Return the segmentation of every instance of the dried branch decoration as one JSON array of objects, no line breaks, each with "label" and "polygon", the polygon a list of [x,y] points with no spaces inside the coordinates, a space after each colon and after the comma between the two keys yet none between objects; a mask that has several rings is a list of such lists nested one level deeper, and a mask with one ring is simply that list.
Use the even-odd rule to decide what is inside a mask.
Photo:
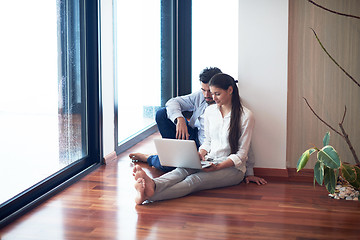
[{"label": "dried branch decoration", "polygon": [[353,15],[342,13],[329,9],[324,7],[319,4],[318,4],[311,0],[307,0],[314,5],[327,11],[332,13],[347,17],[350,17],[360,19],[360,17]]}]

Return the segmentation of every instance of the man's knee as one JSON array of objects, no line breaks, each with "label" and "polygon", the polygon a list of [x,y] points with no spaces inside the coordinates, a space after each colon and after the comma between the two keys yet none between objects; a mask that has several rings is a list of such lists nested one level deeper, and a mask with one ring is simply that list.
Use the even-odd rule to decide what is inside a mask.
[{"label": "man's knee", "polygon": [[156,112],[155,119],[157,123],[162,121],[166,119],[168,119],[167,116],[167,112],[165,107],[164,107],[162,108],[161,108]]}]

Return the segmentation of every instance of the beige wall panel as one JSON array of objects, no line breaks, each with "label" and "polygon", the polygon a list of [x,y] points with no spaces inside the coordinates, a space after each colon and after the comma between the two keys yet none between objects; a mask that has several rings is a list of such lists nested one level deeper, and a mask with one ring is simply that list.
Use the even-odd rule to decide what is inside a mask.
[{"label": "beige wall panel", "polygon": [[[324,46],[336,61],[353,77],[360,83],[360,20],[337,15],[323,10],[304,0],[290,0],[289,5],[289,49],[288,82],[288,111],[287,134],[287,167],[292,168],[296,167],[298,159],[305,150],[313,146],[322,147],[322,140],[325,132],[330,131],[331,135],[330,144],[334,146],[338,152],[342,161],[354,163],[353,157],[344,139],[328,128],[315,117],[307,106],[302,97],[306,97],[311,105],[322,118],[340,132],[338,124],[342,118],[346,104],[347,110],[344,126],[359,158],[360,158],[360,88],[347,77],[331,60],[321,48],[310,28],[314,29]],[[321,1],[316,2],[330,9],[349,14],[360,16],[360,0],[331,0]],[[316,156],[312,157],[306,168],[313,168]]]}]

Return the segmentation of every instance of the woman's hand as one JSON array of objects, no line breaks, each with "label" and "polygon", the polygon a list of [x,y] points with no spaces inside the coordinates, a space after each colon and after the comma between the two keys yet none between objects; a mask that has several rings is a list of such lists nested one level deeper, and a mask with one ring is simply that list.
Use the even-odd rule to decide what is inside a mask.
[{"label": "woman's hand", "polygon": [[199,155],[200,161],[205,161],[205,157],[207,153],[207,151],[203,149],[200,149],[198,153]]},{"label": "woman's hand", "polygon": [[205,172],[210,172],[219,170],[218,164],[210,163],[212,164],[208,167],[201,169]]},{"label": "woman's hand", "polygon": [[230,167],[234,167],[234,164],[232,160],[230,159],[228,159],[222,162],[217,164],[213,163],[208,167],[207,168],[203,168],[203,171],[206,172],[216,171],[221,169]]},{"label": "woman's hand", "polygon": [[248,184],[249,182],[253,182],[257,184],[258,185],[263,185],[267,183],[268,182],[264,179],[253,175],[250,175],[245,178],[245,182]]}]

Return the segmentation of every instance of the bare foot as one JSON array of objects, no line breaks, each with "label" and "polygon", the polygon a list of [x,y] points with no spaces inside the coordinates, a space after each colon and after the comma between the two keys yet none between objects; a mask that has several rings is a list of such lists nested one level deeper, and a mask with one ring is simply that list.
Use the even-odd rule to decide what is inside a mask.
[{"label": "bare foot", "polygon": [[140,205],[141,204],[146,200],[145,189],[145,180],[141,178],[139,178],[134,185],[137,192],[135,199],[136,204]]},{"label": "bare foot", "polygon": [[151,155],[140,153],[133,153],[129,154],[129,157],[134,161],[147,162],[147,158]]},{"label": "bare foot", "polygon": [[147,200],[154,195],[155,184],[154,182],[145,172],[139,165],[136,165],[133,170],[135,179],[136,180],[135,187],[136,191],[137,189],[137,195],[135,199],[136,204],[141,204],[146,200]]}]

